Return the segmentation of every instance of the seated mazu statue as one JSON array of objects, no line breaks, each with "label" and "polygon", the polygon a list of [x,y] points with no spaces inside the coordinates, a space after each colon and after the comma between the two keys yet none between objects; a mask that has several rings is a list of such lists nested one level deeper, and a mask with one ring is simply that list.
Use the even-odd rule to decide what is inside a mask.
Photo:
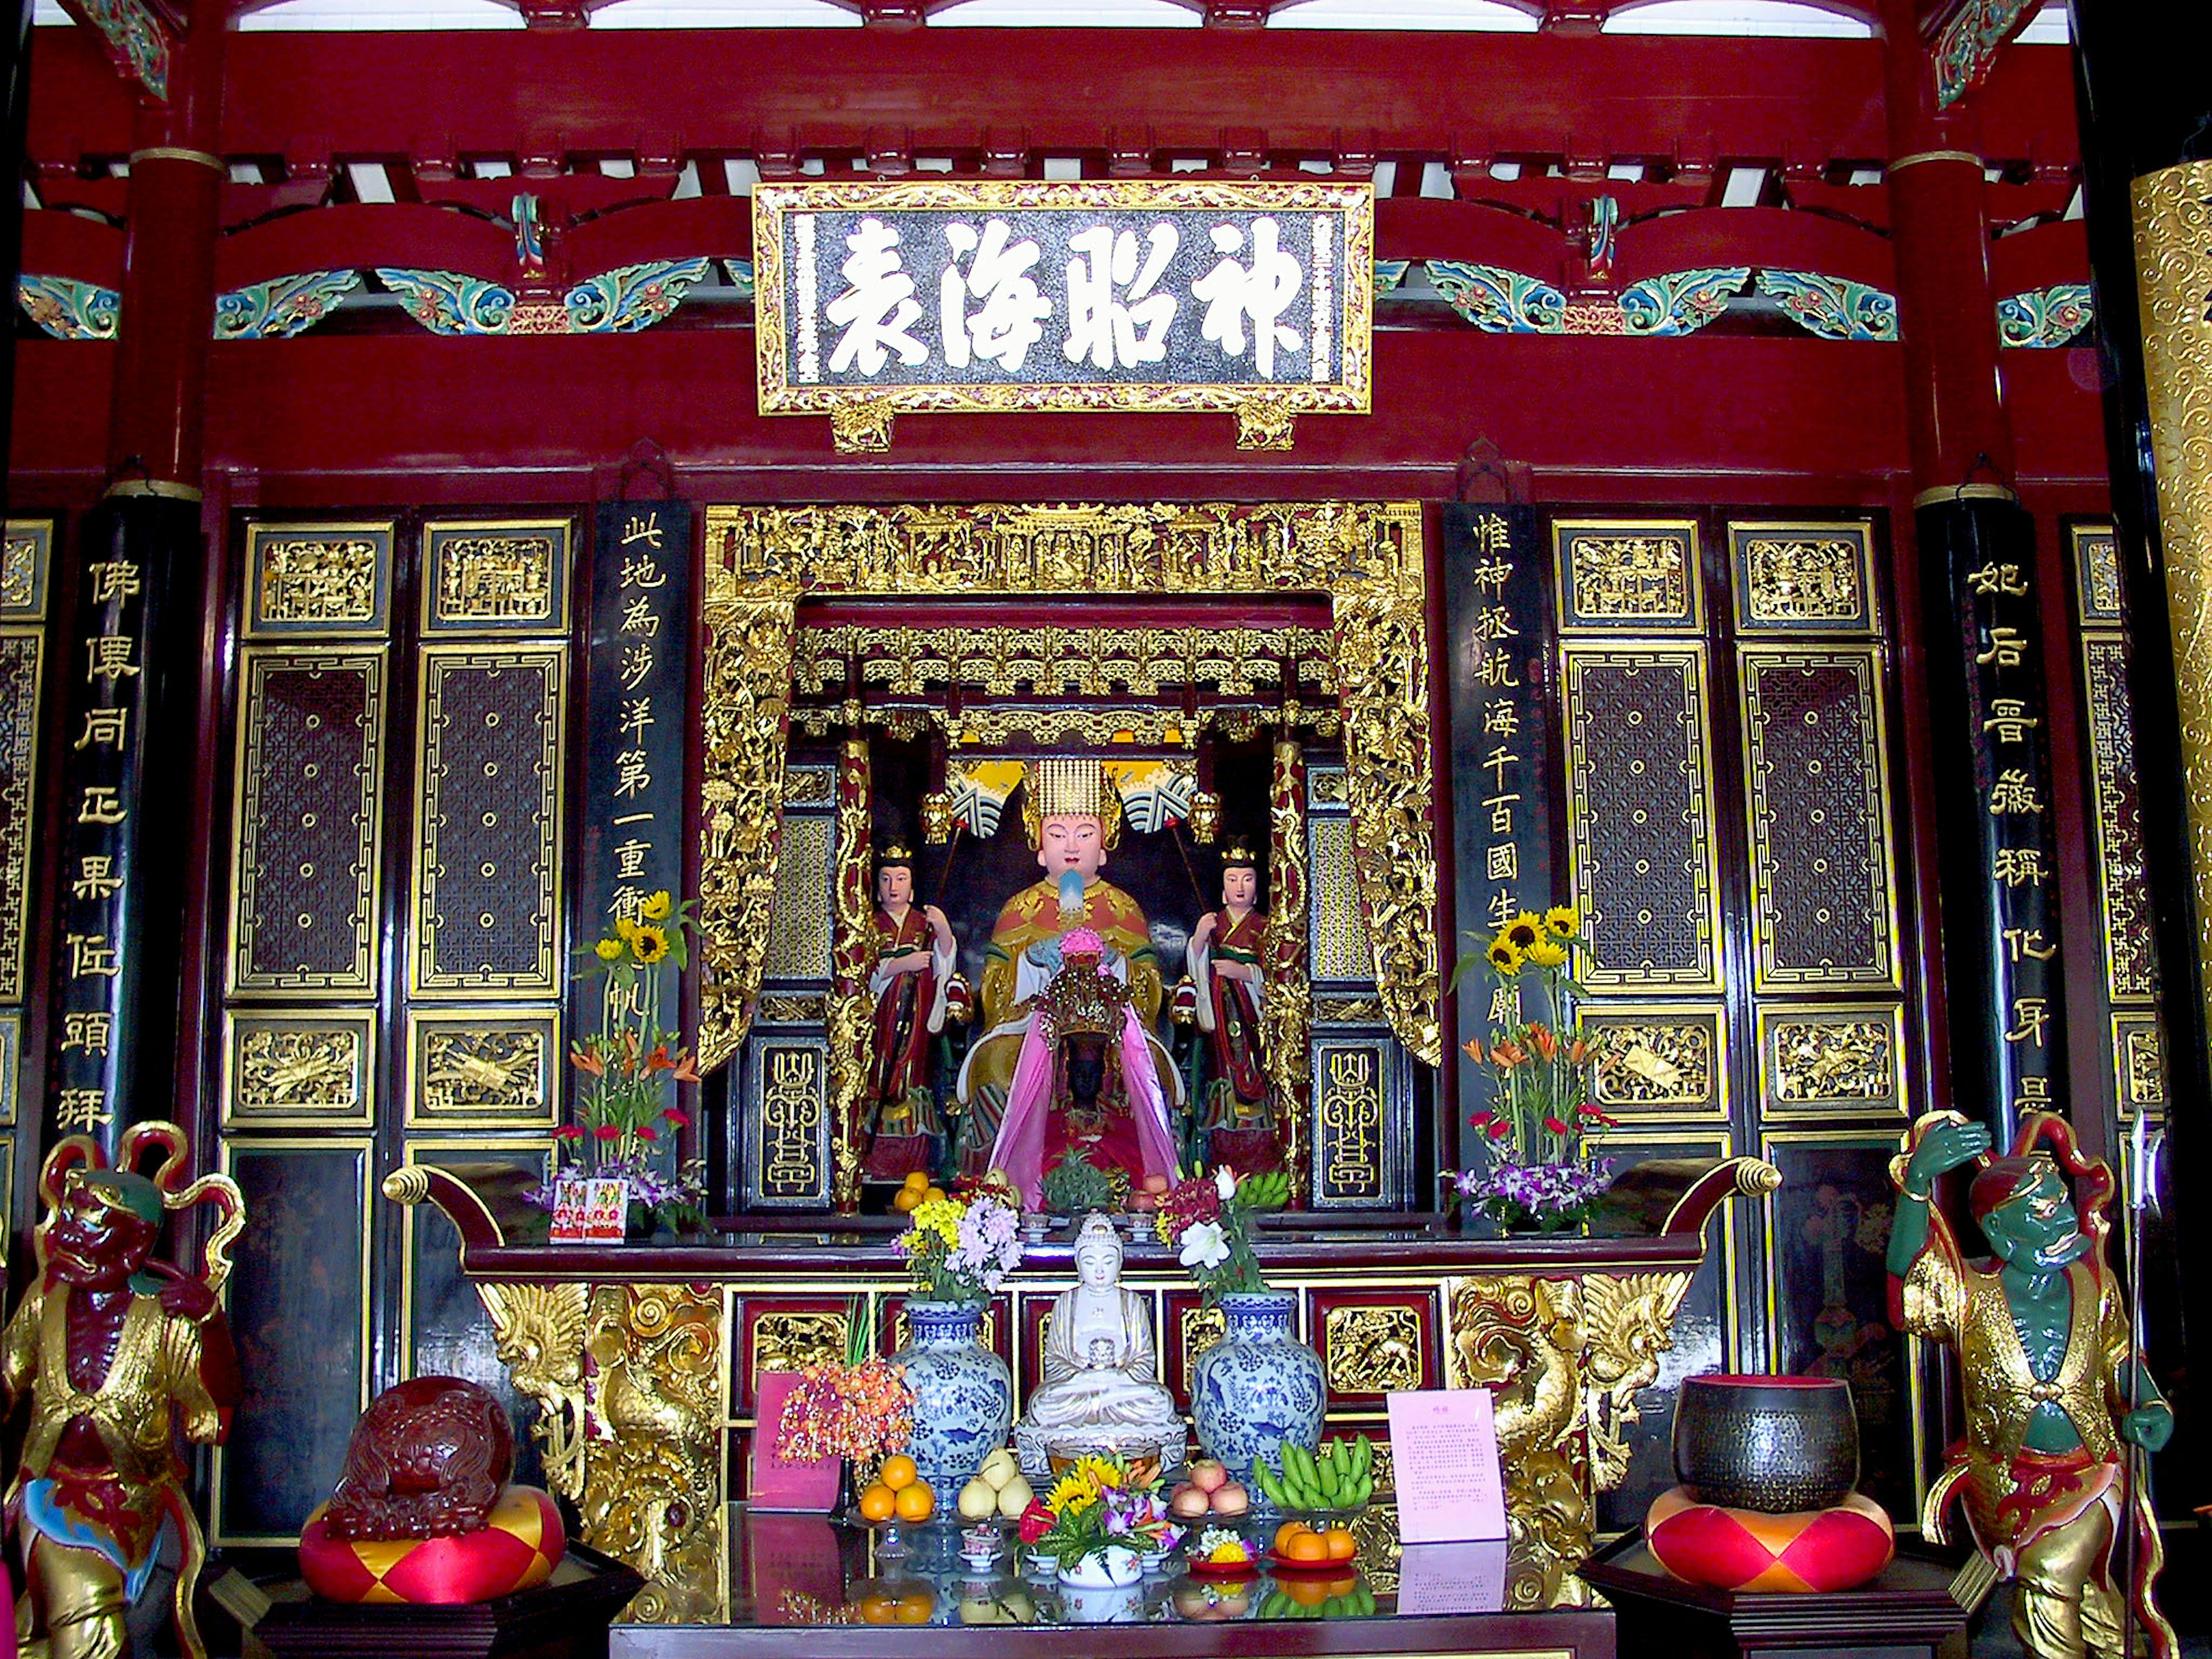
[{"label": "seated mazu statue", "polygon": [[[1099,761],[1054,757],[1030,764],[1024,817],[1044,874],[1002,908],[986,953],[980,993],[980,1031],[959,1073],[963,1174],[1006,1168],[1034,1207],[1044,1170],[1076,1148],[1101,1169],[1121,1168],[1133,1177],[1176,1172],[1174,1120],[1182,1106],[1182,1080],[1157,1032],[1164,981],[1146,914],[1131,896],[1098,874],[1117,838],[1122,814]],[[1045,1012],[1049,1006],[1066,1024],[1056,1026]],[[1118,999],[1111,1009],[1097,1004],[1101,995]]]}]

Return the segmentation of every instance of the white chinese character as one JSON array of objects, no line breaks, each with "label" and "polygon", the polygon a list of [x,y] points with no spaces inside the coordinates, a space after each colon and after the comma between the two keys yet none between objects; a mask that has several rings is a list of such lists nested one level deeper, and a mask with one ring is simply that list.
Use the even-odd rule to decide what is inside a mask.
[{"label": "white chinese character", "polygon": [[1097,369],[1163,362],[1166,355],[1165,337],[1179,304],[1173,292],[1152,292],[1176,252],[1180,239],[1175,227],[1163,223],[1148,232],[1149,246],[1140,270],[1135,232],[1098,226],[1071,237],[1070,246],[1078,256],[1067,264],[1069,328],[1063,351],[1071,362],[1088,358]]},{"label": "white chinese character", "polygon": [[823,308],[824,319],[843,329],[830,360],[832,374],[857,366],[862,374],[872,376],[884,368],[888,350],[896,350],[902,363],[910,367],[926,361],[926,349],[905,331],[921,315],[921,307],[914,300],[915,283],[900,267],[898,233],[875,219],[866,219],[845,240],[850,253],[840,270],[849,287]]},{"label": "white chinese character", "polygon": [[1208,306],[1200,328],[1203,337],[1218,343],[1227,357],[1241,357],[1246,349],[1245,321],[1252,322],[1254,364],[1262,380],[1274,379],[1274,351],[1304,349],[1297,331],[1278,322],[1298,289],[1302,276],[1296,258],[1278,248],[1278,227],[1273,218],[1262,216],[1252,222],[1250,266],[1240,265],[1232,256],[1243,247],[1244,234],[1234,225],[1216,225],[1210,234],[1214,247],[1225,256],[1214,268],[1192,284],[1191,294]]},{"label": "white chinese character", "polygon": [[[1026,240],[1008,246],[1009,228],[1002,219],[987,220],[980,239],[973,226],[955,222],[945,232],[953,253],[940,279],[940,325],[945,361],[951,368],[965,368],[972,356],[1018,372],[1030,347],[1042,337],[1041,320],[1051,314],[1051,302],[1041,295],[1028,271],[1041,255],[1036,241]],[[973,316],[967,315],[966,299],[971,296],[984,302]],[[973,255],[964,278],[959,263],[963,256]]]}]

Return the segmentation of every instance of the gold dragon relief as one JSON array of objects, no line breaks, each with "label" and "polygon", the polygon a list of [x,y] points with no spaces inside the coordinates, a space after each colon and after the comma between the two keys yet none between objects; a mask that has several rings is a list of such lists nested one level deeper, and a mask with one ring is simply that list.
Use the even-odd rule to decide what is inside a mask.
[{"label": "gold dragon relief", "polygon": [[539,1414],[531,1431],[539,1445],[548,1486],[556,1495],[580,1503],[585,1489],[587,1431],[584,1379],[587,1291],[581,1283],[544,1285],[478,1281],[477,1293],[493,1323],[496,1356],[506,1365],[516,1391],[535,1402]]}]

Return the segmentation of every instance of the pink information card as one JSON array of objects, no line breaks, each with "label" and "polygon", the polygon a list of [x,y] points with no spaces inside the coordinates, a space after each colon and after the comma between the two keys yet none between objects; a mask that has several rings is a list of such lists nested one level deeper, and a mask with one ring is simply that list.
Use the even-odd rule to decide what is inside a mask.
[{"label": "pink information card", "polygon": [[1480,1389],[1394,1392],[1387,1399],[1400,1538],[1407,1545],[1507,1537],[1502,1473],[1490,1391]]}]

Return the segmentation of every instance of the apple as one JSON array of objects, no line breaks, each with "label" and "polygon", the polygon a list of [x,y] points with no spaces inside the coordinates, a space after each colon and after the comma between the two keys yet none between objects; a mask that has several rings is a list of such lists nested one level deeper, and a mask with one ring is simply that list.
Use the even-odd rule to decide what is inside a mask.
[{"label": "apple", "polygon": [[1229,1472],[1221,1462],[1210,1458],[1200,1458],[1191,1462],[1187,1472],[1189,1483],[1209,1493],[1218,1491],[1229,1481]]},{"label": "apple", "polygon": [[1249,1510],[1250,1504],[1248,1491],[1242,1484],[1231,1481],[1218,1486],[1211,1495],[1212,1512],[1226,1516],[1242,1516]]},{"label": "apple", "polygon": [[1179,1520],[1194,1520],[1209,1513],[1209,1495],[1202,1490],[1188,1483],[1176,1486],[1170,1495],[1168,1505],[1170,1514]]},{"label": "apple", "polygon": [[1167,1177],[1154,1172],[1145,1176],[1140,1184],[1140,1189],[1143,1193],[1157,1196],[1169,1192],[1170,1184]]}]

